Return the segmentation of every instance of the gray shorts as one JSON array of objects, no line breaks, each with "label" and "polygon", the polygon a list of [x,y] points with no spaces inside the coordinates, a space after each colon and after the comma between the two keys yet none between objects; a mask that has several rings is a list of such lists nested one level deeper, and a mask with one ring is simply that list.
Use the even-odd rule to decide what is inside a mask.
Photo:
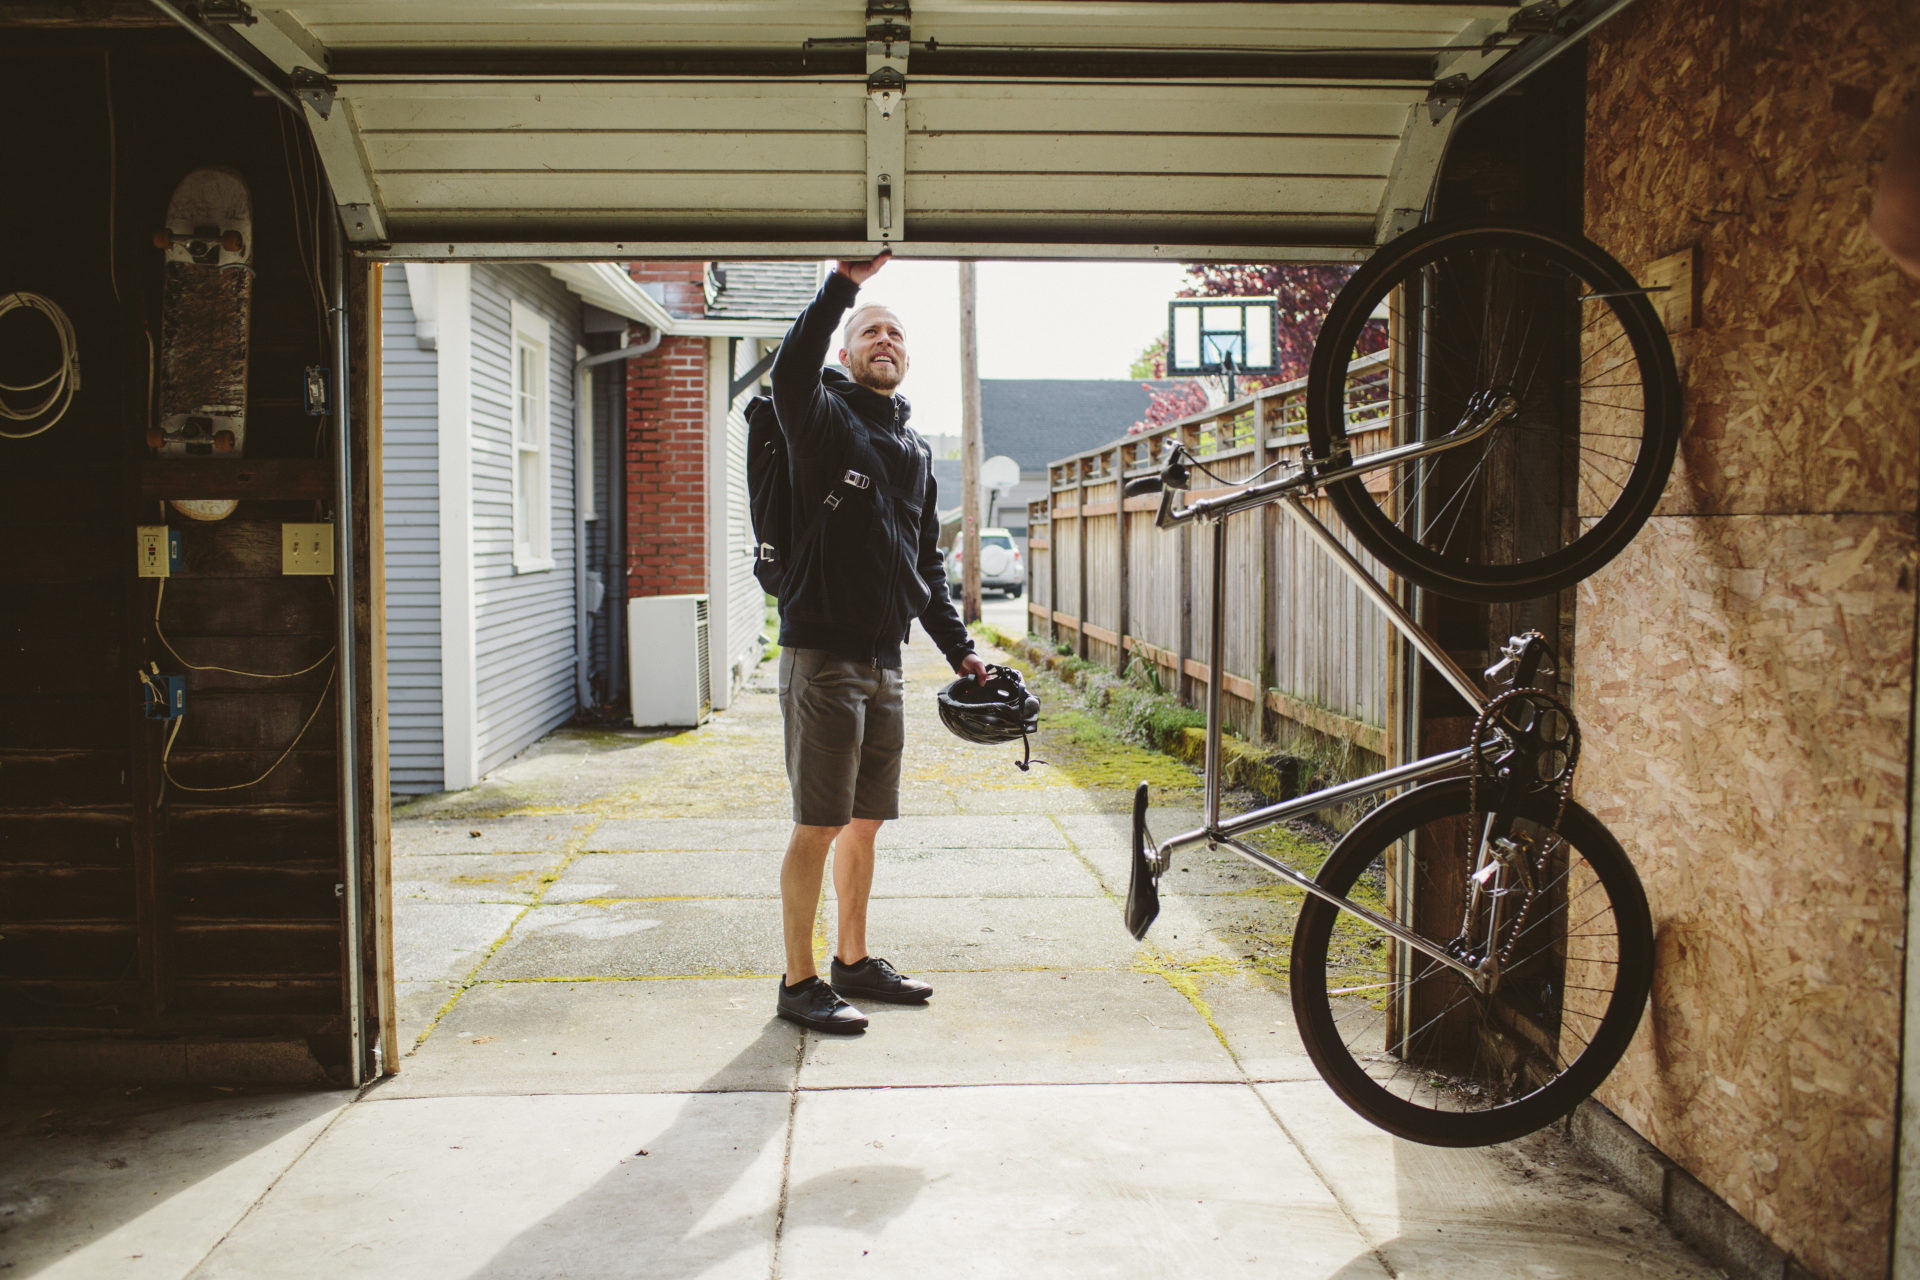
[{"label": "gray shorts", "polygon": [[887,820],[897,818],[904,729],[902,673],[820,650],[788,648],[782,650],[779,672],[779,696],[783,714],[786,764],[793,798],[793,820],[800,825],[843,826],[852,818]]}]

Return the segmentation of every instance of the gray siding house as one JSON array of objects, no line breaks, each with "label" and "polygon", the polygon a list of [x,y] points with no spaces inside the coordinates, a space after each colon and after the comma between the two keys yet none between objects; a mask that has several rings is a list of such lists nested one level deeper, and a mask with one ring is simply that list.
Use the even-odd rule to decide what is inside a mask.
[{"label": "gray siding house", "polygon": [[464,788],[571,716],[578,705],[581,499],[584,476],[576,467],[580,441],[592,433],[582,418],[576,365],[592,309],[555,269],[529,265],[408,264],[383,273],[383,412],[391,788],[400,795]]},{"label": "gray siding house", "polygon": [[399,796],[466,788],[586,706],[621,702],[627,661],[625,560],[629,418],[624,355],[649,350],[663,335],[697,338],[708,355],[704,398],[708,445],[709,494],[705,555],[712,608],[715,710],[728,706],[733,684],[759,659],[763,605],[753,566],[745,490],[745,400],[757,380],[734,382],[760,361],[819,282],[818,264],[737,264],[710,284],[706,314],[680,317],[616,263],[408,264],[388,267],[382,283],[383,459],[391,788]]}]

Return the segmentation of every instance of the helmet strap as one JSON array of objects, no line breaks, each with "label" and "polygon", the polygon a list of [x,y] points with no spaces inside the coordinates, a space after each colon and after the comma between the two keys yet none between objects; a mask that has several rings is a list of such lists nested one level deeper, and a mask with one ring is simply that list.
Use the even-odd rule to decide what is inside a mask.
[{"label": "helmet strap", "polygon": [[1031,757],[1029,736],[1023,726],[1021,737],[1023,745],[1023,761],[1015,762],[1017,767],[1023,772],[1029,771],[1032,764],[1047,764],[1045,760],[1036,760]]}]

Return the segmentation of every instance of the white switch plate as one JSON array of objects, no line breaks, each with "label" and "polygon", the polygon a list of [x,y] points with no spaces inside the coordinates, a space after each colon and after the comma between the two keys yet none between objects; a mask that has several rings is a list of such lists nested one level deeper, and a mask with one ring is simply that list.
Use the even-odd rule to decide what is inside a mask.
[{"label": "white switch plate", "polygon": [[331,575],[334,565],[334,529],[330,523],[284,523],[283,528],[283,575]]}]

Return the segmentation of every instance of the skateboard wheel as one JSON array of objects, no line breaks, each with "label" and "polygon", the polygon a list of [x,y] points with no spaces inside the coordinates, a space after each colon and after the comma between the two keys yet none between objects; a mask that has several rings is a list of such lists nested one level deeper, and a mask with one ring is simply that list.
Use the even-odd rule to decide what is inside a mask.
[{"label": "skateboard wheel", "polygon": [[235,446],[235,437],[233,432],[226,430],[215,432],[213,439],[215,451],[227,452],[233,450]]},{"label": "skateboard wheel", "polygon": [[150,448],[159,449],[163,447],[166,442],[166,433],[158,427],[152,427],[146,431],[146,443]]},{"label": "skateboard wheel", "polygon": [[241,252],[243,245],[242,237],[238,231],[228,230],[222,233],[220,239],[221,246],[225,251],[233,253]]},{"label": "skateboard wheel", "polygon": [[172,230],[164,227],[154,231],[152,235],[152,242],[156,248],[164,249],[172,248],[174,236]]}]

